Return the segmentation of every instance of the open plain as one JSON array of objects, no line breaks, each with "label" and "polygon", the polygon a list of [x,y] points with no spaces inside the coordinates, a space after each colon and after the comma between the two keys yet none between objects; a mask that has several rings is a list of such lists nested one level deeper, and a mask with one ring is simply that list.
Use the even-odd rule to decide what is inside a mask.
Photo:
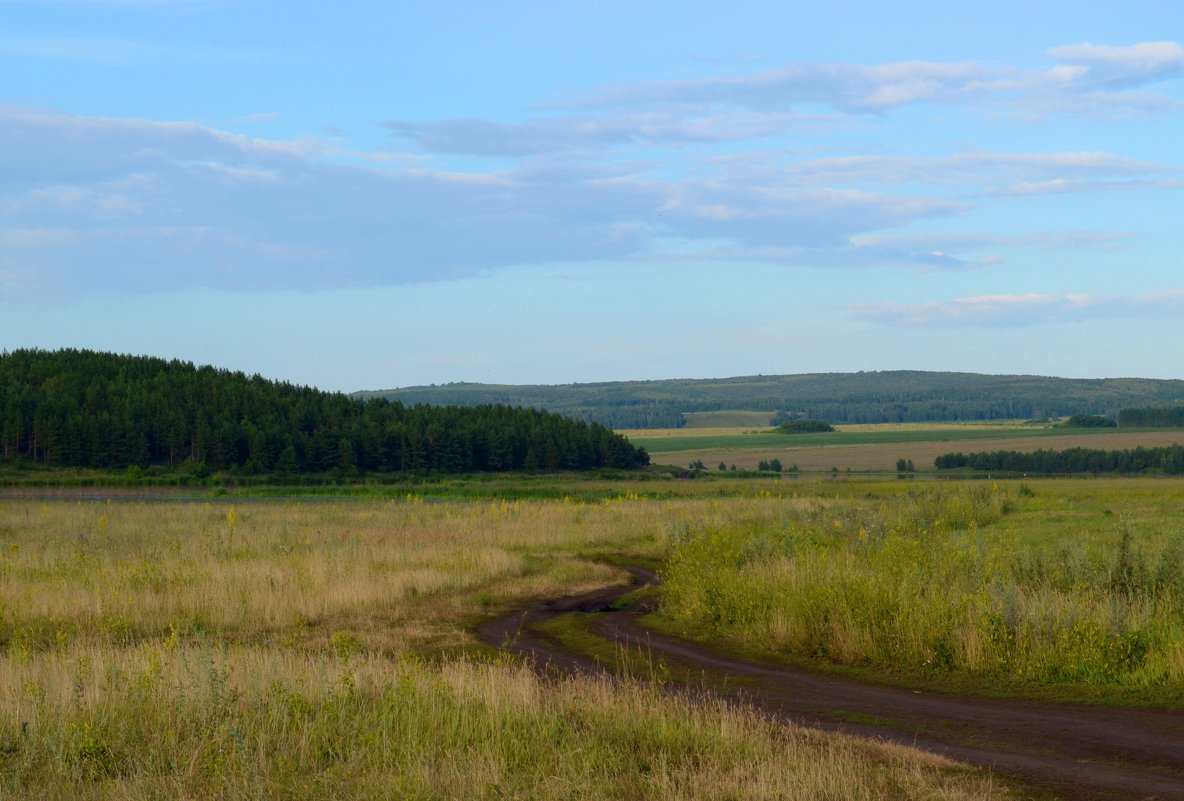
[{"label": "open plain", "polygon": [[[419,496],[306,501],[221,498],[201,501],[11,498],[0,502],[0,699],[0,791],[26,798],[310,798],[388,795],[429,798],[692,798],[907,798],[1114,797],[1111,778],[1066,780],[1082,749],[1045,731],[1052,768],[1031,769],[1031,741],[999,739],[967,709],[1022,701],[1059,715],[1124,720],[1112,730],[1136,739],[1184,725],[1180,534],[1176,523],[1184,486],[1169,480],[967,483],[651,479],[599,486],[598,499],[432,500]],[[663,580],[633,599],[646,617],[562,617],[536,629],[526,611],[555,598],[584,598],[565,611],[608,607],[585,601],[631,590],[620,564],[643,565]],[[1095,756],[1145,779],[1145,797],[1171,798],[1173,756],[1134,756],[1100,738]],[[545,660],[579,669],[569,672],[518,659],[533,637],[546,644]],[[875,697],[911,698],[938,705],[908,713]],[[555,480],[552,490],[578,494],[580,479]]]}]

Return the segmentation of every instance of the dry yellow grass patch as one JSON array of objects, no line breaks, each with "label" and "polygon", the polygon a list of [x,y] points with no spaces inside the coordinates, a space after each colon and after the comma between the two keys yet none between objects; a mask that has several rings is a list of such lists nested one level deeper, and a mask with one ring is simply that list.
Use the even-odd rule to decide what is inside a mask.
[{"label": "dry yellow grass patch", "polygon": [[277,798],[294,799],[350,798],[675,799],[941,799],[976,801],[1006,797],[988,778],[914,750],[786,726],[742,708],[716,701],[678,698],[642,684],[589,678],[543,680],[522,665],[452,662],[438,667],[362,654],[309,654],[270,648],[172,644],[165,642],[124,649],[86,648],[0,665],[0,740],[6,751],[0,766],[0,793],[25,799]]},{"label": "dry yellow grass patch", "polygon": [[620,572],[586,557],[600,553],[664,554],[669,540],[690,525],[717,525],[778,514],[782,500],[756,497],[738,505],[727,500],[648,501],[635,499],[588,505],[560,502],[140,503],[0,501],[0,797],[31,799],[318,799],[331,798],[694,799],[984,799],[1001,797],[987,778],[918,752],[790,728],[728,704],[673,698],[652,687],[603,679],[541,679],[521,665],[448,659],[431,665],[414,654],[473,642],[466,626],[479,614],[535,597],[561,595],[622,579]]}]

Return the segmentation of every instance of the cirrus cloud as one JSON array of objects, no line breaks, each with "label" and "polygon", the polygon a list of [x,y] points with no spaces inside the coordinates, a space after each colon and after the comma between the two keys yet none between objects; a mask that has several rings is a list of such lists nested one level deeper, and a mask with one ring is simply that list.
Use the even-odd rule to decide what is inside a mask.
[{"label": "cirrus cloud", "polygon": [[863,304],[852,308],[856,318],[891,326],[916,327],[1012,327],[1052,323],[1079,322],[1090,319],[1134,319],[1161,318],[1177,319],[1184,316],[1184,289],[1136,296],[1098,295],[1084,293],[1042,294],[1038,293],[981,295],[955,299],[950,301],[913,304],[894,303]]},{"label": "cirrus cloud", "polygon": [[659,145],[709,144],[769,138],[836,122],[836,115],[881,115],[901,107],[919,104],[961,105],[979,109],[996,109],[1022,121],[1057,113],[1112,117],[1180,110],[1184,105],[1172,96],[1151,91],[1148,86],[1184,75],[1184,48],[1177,42],[1163,41],[1122,46],[1070,45],[1051,49],[1051,67],[1025,68],[970,62],[946,63],[914,60],[870,65],[835,63],[798,63],[746,75],[624,84],[593,90],[574,103],[554,105],[527,119],[504,123],[478,118],[427,121],[390,120],[385,124],[394,137],[412,142],[425,152],[491,155],[520,155]]}]

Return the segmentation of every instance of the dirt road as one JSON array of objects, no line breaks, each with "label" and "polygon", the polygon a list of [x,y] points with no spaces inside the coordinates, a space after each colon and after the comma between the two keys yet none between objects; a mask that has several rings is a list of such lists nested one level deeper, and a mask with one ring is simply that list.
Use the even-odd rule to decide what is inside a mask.
[{"label": "dirt road", "polygon": [[608,640],[638,646],[663,660],[714,676],[743,677],[746,701],[796,723],[912,745],[1019,780],[1037,792],[1051,792],[1069,801],[1136,801],[1140,799],[1184,799],[1184,713],[971,698],[870,685],[745,660],[716,653],[701,645],[653,633],[640,626],[637,619],[646,611],[642,604],[615,611],[611,607],[627,592],[657,580],[653,573],[641,568],[627,568],[638,584],[606,588],[581,595],[547,601],[485,623],[477,631],[483,641],[562,671],[593,672],[604,669],[591,658],[569,652],[534,629],[535,624],[567,612],[597,612],[591,630]]}]

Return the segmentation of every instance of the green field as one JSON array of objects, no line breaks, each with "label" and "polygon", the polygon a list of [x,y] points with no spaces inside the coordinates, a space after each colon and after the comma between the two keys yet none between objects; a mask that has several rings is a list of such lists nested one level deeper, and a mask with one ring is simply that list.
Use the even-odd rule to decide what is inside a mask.
[{"label": "green field", "polygon": [[[721,433],[716,428],[702,435],[681,432],[672,434],[667,430],[648,432],[628,432],[630,441],[644,446],[651,455],[697,450],[758,450],[849,445],[875,445],[930,442],[950,443],[950,450],[964,450],[972,444],[977,449],[991,449],[990,440],[1033,439],[1032,449],[1053,446],[1039,441],[1070,436],[1102,437],[1097,442],[1104,443],[1108,435],[1113,441],[1127,441],[1130,437],[1154,433],[1166,433],[1184,438],[1184,433],[1177,429],[1123,429],[1120,435],[1115,429],[1066,429],[1047,426],[1001,426],[997,425],[969,426],[900,427],[888,426],[839,427],[835,432],[794,434],[779,433],[775,429],[738,431],[733,433]],[[1099,443],[1100,448],[1110,447]]]},{"label": "green field", "polygon": [[[693,429],[727,427],[763,427],[768,426],[770,421],[776,413],[772,411],[724,410],[705,412],[687,412],[683,414],[686,429]],[[633,434],[635,430],[621,433]],[[644,434],[644,430],[640,430],[635,433]]]},{"label": "green field", "polygon": [[1073,448],[1116,450],[1174,445],[1184,442],[1183,429],[1097,429],[1026,425],[1014,422],[1004,423],[876,424],[841,426],[837,432],[785,434],[769,428],[755,429],[736,428],[672,429],[629,433],[634,442],[647,448],[654,463],[684,467],[701,462],[708,470],[717,471],[720,464],[743,471],[758,469],[761,461],[778,460],[786,469],[797,468],[796,473],[830,473],[837,472],[893,473],[899,460],[911,461],[919,472],[933,469],[935,457],[951,452],[1063,450]]}]

